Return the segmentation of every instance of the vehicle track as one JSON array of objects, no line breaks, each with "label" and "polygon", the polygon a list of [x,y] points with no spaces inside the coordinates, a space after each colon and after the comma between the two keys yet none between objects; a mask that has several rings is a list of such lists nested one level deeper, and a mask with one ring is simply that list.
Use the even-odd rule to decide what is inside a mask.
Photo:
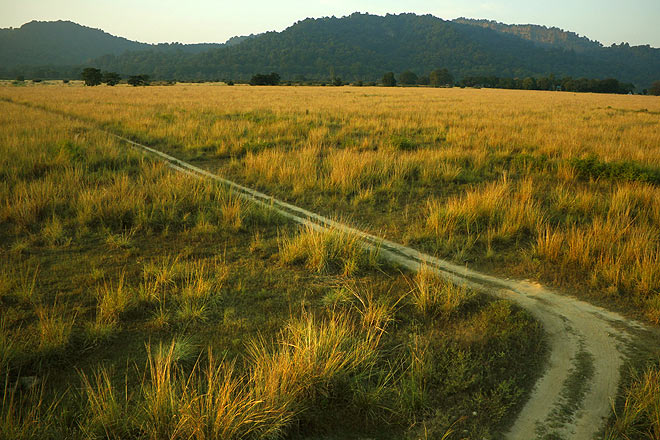
[{"label": "vehicle track", "polygon": [[[590,440],[601,432],[616,397],[621,379],[621,371],[631,349],[653,332],[643,325],[616,313],[566,295],[561,295],[534,282],[500,278],[475,271],[359,230],[243,186],[185,162],[160,151],[103,129],[97,128],[143,152],[156,156],[174,169],[196,177],[214,180],[229,187],[240,197],[271,209],[297,223],[308,225],[317,230],[335,228],[360,237],[365,247],[378,248],[382,257],[412,271],[417,271],[423,265],[455,283],[512,301],[528,311],[542,324],[547,335],[550,352],[546,368],[509,431],[505,434],[506,438],[520,440],[551,438]],[[93,124],[91,120],[42,106],[17,102],[7,98],[0,98],[4,101],[36,108]]]},{"label": "vehicle track", "polygon": [[366,247],[379,249],[381,257],[415,272],[423,265],[455,283],[512,301],[527,310],[542,324],[547,335],[550,351],[547,367],[506,436],[511,439],[561,438],[566,439],[593,439],[602,429],[611,412],[612,403],[616,397],[627,349],[640,331],[646,331],[645,327],[618,314],[569,296],[561,295],[534,282],[500,278],[484,274],[420,252],[414,249],[380,238],[251,189],[194,166],[167,154],[110,132],[113,136],[140,150],[156,156],[175,169],[197,177],[215,180],[231,188],[238,196],[274,210],[283,216],[298,223],[308,225],[317,230],[335,228],[360,237]]}]

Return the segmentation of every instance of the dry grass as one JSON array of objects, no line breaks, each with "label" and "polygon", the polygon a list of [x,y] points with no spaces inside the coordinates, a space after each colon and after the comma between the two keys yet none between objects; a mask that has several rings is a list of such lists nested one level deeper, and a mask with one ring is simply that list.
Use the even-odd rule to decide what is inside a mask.
[{"label": "dry grass", "polygon": [[615,422],[608,430],[607,439],[623,439],[628,440],[645,438],[656,440],[660,439],[660,371],[656,368],[650,368],[636,376],[626,391],[624,403],[620,411],[615,411]]},{"label": "dry grass", "polygon": [[292,236],[284,234],[280,236],[279,245],[281,262],[289,264],[304,263],[305,267],[318,273],[329,273],[338,272],[345,276],[350,276],[366,269],[379,267],[379,261],[378,251],[364,246],[359,238],[344,231],[337,229],[320,230],[312,224],[301,227],[298,233]]},{"label": "dry grass", "polygon": [[[51,106],[89,118],[83,122],[0,101],[0,257],[5,264],[0,279],[1,346],[10,384],[25,370],[44,377],[53,395],[23,401],[4,414],[8,438],[256,438],[324,434],[348,424],[373,438],[386,430],[418,438],[417,427],[429,421],[429,438],[442,438],[450,427],[475,438],[492,437],[522,397],[524,384],[509,364],[526,365],[540,354],[540,331],[527,315],[504,307],[459,307],[466,294],[420,274],[419,307],[410,303],[405,275],[380,264],[377,252],[366,251],[355,239],[337,231],[318,232],[311,228],[293,229],[267,209],[255,208],[214,184],[181,175],[130,150],[109,135],[91,129],[91,119],[196,162],[333,216],[345,212],[387,236],[420,239],[422,247],[445,240],[427,223],[427,207],[436,202],[438,215],[454,226],[454,247],[472,259],[489,244],[495,259],[507,243],[524,242],[531,256],[538,222],[551,232],[561,224],[548,216],[537,177],[520,175],[540,168],[520,161],[515,150],[490,154],[484,138],[492,127],[475,131],[472,116],[485,117],[482,109],[505,110],[492,104],[504,95],[483,95],[478,99],[464,91],[341,89],[228,88],[110,89],[53,88],[46,94],[34,87],[30,93],[0,88],[0,96]],[[571,169],[557,165],[568,193],[585,185]],[[490,418],[454,422],[476,402]],[[605,206],[598,195],[575,207]],[[476,219],[468,211],[475,206],[482,210]],[[526,147],[525,133],[513,132]],[[504,178],[507,163],[517,163]],[[439,211],[451,199],[449,212]],[[572,206],[565,193],[562,204]]]},{"label": "dry grass", "polygon": [[120,315],[126,311],[135,301],[135,296],[133,292],[125,286],[124,280],[124,276],[122,273],[116,286],[111,283],[106,282],[97,289],[97,308],[96,319],[99,324],[103,324],[113,326],[119,321]]},{"label": "dry grass", "polygon": [[411,283],[411,288],[410,297],[413,303],[420,313],[428,317],[433,317],[442,316],[447,318],[462,305],[471,298],[472,293],[465,288],[453,284],[437,274],[424,265],[419,270]]},{"label": "dry grass", "polygon": [[147,347],[148,359],[146,373],[142,380],[138,394],[116,389],[107,370],[102,367],[90,377],[82,373],[83,392],[87,400],[86,417],[83,426],[87,434],[112,438],[121,438],[133,432],[141,432],[143,437],[152,439],[173,438],[216,439],[269,438],[282,436],[294,421],[337,385],[338,379],[362,374],[375,366],[380,330],[363,330],[347,315],[336,315],[319,320],[310,315],[305,315],[289,323],[274,347],[262,339],[252,341],[247,348],[248,370],[247,374],[238,374],[233,363],[217,359],[211,352],[207,354],[208,364],[203,368],[199,359],[188,374],[180,365],[181,358],[176,341],[156,348]]},{"label": "dry grass", "polygon": [[[3,88],[1,96],[80,115],[165,148],[176,146],[180,156],[214,159],[222,172],[331,215],[349,214],[392,239],[416,241],[423,249],[457,260],[504,266],[513,274],[534,272],[545,280],[639,306],[651,321],[658,322],[658,297],[660,293],[660,195],[655,177],[660,169],[660,131],[657,118],[660,105],[653,97],[466,89],[302,88],[199,87],[183,85],[169,88],[84,88]],[[24,229],[49,216],[54,208],[49,200],[70,197],[44,179],[12,186],[11,200],[1,217]],[[108,193],[119,200],[109,201],[92,192],[78,201],[81,219],[109,222],[110,218],[132,218],[131,206],[140,200],[141,192],[118,181]],[[237,200],[224,199],[217,217],[238,230],[246,221],[236,211]],[[152,229],[181,217],[164,208],[136,223]],[[42,233],[46,242],[67,241],[69,227],[52,223]],[[56,166],[63,167],[76,150],[69,145],[61,147]],[[207,231],[213,221],[203,215],[190,226]],[[157,199],[168,191],[147,191]],[[53,94],[62,97],[54,105]],[[75,168],[64,173],[74,177]]]}]

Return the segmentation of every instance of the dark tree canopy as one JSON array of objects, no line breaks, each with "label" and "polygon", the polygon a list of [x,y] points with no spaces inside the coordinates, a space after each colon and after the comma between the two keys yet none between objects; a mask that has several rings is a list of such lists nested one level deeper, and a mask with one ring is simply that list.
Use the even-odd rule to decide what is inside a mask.
[{"label": "dark tree canopy", "polygon": [[531,77],[526,77],[522,82],[522,88],[528,90],[534,90],[537,88],[537,84],[535,78]]},{"label": "dark tree canopy", "polygon": [[434,87],[449,86],[453,85],[453,77],[451,73],[445,68],[439,69],[434,70],[430,73],[429,78],[430,85]]},{"label": "dark tree canopy", "polygon": [[102,82],[108,85],[109,86],[113,86],[119,83],[121,79],[121,77],[118,73],[114,72],[103,72]]},{"label": "dark tree canopy", "polygon": [[576,79],[569,77],[561,78],[557,78],[550,74],[549,76],[540,78],[530,77],[524,79],[512,78],[502,78],[494,76],[468,77],[462,79],[458,84],[463,87],[482,87],[491,88],[514,89],[543,90],[560,90],[572,92],[607,93],[625,94],[633,92],[635,88],[634,84],[624,83],[612,78],[602,80],[582,78]]},{"label": "dark tree canopy", "polygon": [[149,85],[149,81],[150,79],[149,75],[147,75],[141,74],[143,75],[138,75],[130,76],[127,82],[131,85],[135,87],[136,86],[144,86]]},{"label": "dark tree canopy", "polygon": [[648,94],[658,96],[660,96],[660,81],[654,81],[651,86],[648,90]]},{"label": "dark tree canopy", "polygon": [[406,70],[399,75],[399,83],[403,85],[414,85],[418,83],[418,79],[417,75],[413,72],[409,70]]},{"label": "dark tree canopy", "polygon": [[385,73],[382,79],[382,84],[387,87],[392,87],[396,86],[397,82],[396,80],[393,72],[389,72]]},{"label": "dark tree canopy", "polygon": [[[428,15],[403,14],[380,16],[356,13],[342,18],[330,17],[302,20],[280,32],[270,32],[235,41],[232,45],[150,45],[126,41],[70,23],[33,23],[16,30],[0,30],[0,78],[12,79],[21,74],[27,78],[58,79],[79,77],[82,68],[88,66],[120,73],[125,77],[145,73],[155,79],[208,80],[220,78],[247,81],[257,72],[278,72],[283,79],[319,82],[338,75],[345,82],[363,81],[367,83],[380,80],[384,71],[401,72],[407,70],[426,75],[436,67],[446,67],[457,79],[473,77],[523,78],[534,77],[538,80],[553,73],[558,77],[615,78],[626,83],[634,82],[640,89],[649,88],[660,70],[660,49],[647,46],[614,45],[605,47],[562,31],[543,32],[535,27],[503,26],[471,21],[447,21]],[[540,88],[549,89],[548,84],[541,84]]]},{"label": "dark tree canopy", "polygon": [[81,77],[87,86],[96,86],[101,84],[102,80],[102,75],[101,70],[96,68],[89,67],[84,69],[81,74]]},{"label": "dark tree canopy", "polygon": [[280,82],[280,75],[274,72],[269,73],[271,74],[257,74],[252,77],[250,81],[250,85],[278,85]]}]

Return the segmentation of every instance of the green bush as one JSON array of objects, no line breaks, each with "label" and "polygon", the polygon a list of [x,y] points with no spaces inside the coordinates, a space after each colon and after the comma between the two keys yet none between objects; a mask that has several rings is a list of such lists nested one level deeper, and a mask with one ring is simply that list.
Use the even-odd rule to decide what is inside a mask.
[{"label": "green bush", "polygon": [[570,161],[571,165],[576,169],[579,177],[584,179],[593,178],[604,178],[617,181],[637,181],[655,184],[660,184],[660,169],[647,166],[632,161],[610,162],[601,161],[597,156],[593,155],[585,158],[575,158]]}]

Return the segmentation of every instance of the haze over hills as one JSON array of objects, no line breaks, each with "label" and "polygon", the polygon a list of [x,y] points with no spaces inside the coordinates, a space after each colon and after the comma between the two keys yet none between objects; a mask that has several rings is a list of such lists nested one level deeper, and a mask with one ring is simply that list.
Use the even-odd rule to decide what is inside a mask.
[{"label": "haze over hills", "polygon": [[226,44],[167,44],[151,45],[132,41],[69,22],[31,22],[18,29],[0,29],[0,76],[13,79],[18,75],[41,77],[75,77],[83,66],[92,66],[124,75],[147,74],[160,79],[248,79],[255,73],[277,72],[285,79],[302,79],[323,80],[338,76],[345,80],[377,80],[387,71],[398,73],[409,69],[421,75],[437,68],[448,68],[456,78],[477,75],[492,75],[504,77],[519,77],[548,75],[599,78],[612,77],[635,84],[639,90],[660,78],[660,49],[623,44],[607,47],[571,32],[534,25],[507,25],[485,20],[462,19],[447,21],[428,15],[405,14],[380,16],[356,13],[342,18],[329,17],[302,20],[282,31],[230,39]]}]

